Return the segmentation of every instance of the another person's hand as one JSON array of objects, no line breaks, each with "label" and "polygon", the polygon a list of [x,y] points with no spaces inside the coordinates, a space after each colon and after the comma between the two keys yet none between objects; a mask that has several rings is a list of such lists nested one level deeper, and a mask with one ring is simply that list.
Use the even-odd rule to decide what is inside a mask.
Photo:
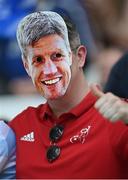
[{"label": "another person's hand", "polygon": [[94,106],[104,117],[108,119],[112,122],[113,122],[117,121],[121,119],[123,120],[125,124],[128,124],[128,103],[125,102],[118,97],[116,96],[111,93],[103,93],[96,85],[92,85],[90,86],[91,90],[96,97],[98,98]]}]

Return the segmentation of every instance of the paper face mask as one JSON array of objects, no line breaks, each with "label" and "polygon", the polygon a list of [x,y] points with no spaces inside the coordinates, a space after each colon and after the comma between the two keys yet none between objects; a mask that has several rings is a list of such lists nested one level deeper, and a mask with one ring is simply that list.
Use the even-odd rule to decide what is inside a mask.
[{"label": "paper face mask", "polygon": [[60,97],[64,95],[65,94],[69,84],[71,77],[71,71],[70,67],[72,62],[72,58],[71,53],[67,48],[64,41],[60,36],[56,35],[49,35],[42,38],[33,45],[33,47],[29,47],[28,50],[28,70],[33,82],[39,92],[47,99],[55,99]]}]

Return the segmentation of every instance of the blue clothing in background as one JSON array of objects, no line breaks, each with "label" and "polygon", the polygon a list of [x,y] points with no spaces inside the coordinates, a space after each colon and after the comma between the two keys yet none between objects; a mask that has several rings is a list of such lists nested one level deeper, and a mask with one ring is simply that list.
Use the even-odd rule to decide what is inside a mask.
[{"label": "blue clothing in background", "polygon": [[16,146],[15,148],[16,143],[15,140],[15,136],[13,132],[7,124],[2,121],[0,121],[0,179],[15,179],[16,169],[15,170],[16,164],[16,156],[15,152]]}]

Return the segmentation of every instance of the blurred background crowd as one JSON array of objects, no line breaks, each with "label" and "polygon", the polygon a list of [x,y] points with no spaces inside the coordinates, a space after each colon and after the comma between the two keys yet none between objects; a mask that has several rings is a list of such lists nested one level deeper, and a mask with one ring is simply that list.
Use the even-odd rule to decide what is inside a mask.
[{"label": "blurred background crowd", "polygon": [[21,18],[30,13],[35,11],[44,10],[52,10],[61,13],[66,13],[75,23],[80,34],[82,43],[86,46],[88,53],[85,68],[85,74],[87,78],[90,83],[96,83],[100,84],[103,89],[106,82],[110,71],[112,67],[122,56],[126,52],[128,48],[128,0],[0,0],[0,97],[3,97],[3,95],[32,95],[37,93],[31,82],[24,69],[22,64],[20,51],[16,41],[16,30],[17,24]]}]

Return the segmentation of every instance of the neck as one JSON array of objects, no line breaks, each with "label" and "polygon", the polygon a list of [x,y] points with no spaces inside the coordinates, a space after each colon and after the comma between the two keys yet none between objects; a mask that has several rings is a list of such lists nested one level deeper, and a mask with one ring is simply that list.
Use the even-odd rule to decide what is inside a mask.
[{"label": "neck", "polygon": [[68,112],[70,110],[82,101],[83,99],[89,91],[88,83],[86,81],[84,75],[82,76],[78,77],[80,78],[75,78],[75,81],[70,82],[70,84],[65,95],[61,97],[56,100],[49,100],[48,103],[50,106],[56,117],[58,117],[63,113]]}]

